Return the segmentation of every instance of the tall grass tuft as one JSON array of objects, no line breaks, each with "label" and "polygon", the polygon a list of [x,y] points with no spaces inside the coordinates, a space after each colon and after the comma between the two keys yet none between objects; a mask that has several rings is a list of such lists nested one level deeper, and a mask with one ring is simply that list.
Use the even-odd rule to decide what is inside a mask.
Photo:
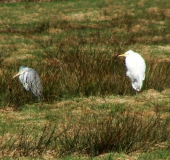
[{"label": "tall grass tuft", "polygon": [[[0,55],[0,59],[3,72],[0,78],[0,86],[1,103],[6,105],[15,106],[20,106],[25,103],[31,102],[35,102],[34,96],[29,92],[25,92],[23,88],[17,79],[13,80],[12,76],[18,69],[21,64],[35,69],[38,73],[41,79],[43,86],[43,102],[52,102],[56,100],[78,96],[102,95],[107,95],[111,94],[120,95],[135,94],[132,88],[129,80],[126,76],[126,71],[124,61],[116,56],[128,50],[129,46],[140,43],[145,45],[160,44],[168,44],[167,37],[170,32],[170,28],[167,24],[170,18],[165,13],[166,10],[158,9],[158,15],[154,8],[148,9],[146,13],[141,9],[139,13],[132,10],[132,13],[127,11],[121,11],[113,13],[109,5],[110,1],[108,2],[99,2],[102,4],[104,3],[106,8],[104,9],[107,13],[104,20],[91,21],[89,22],[89,16],[81,21],[74,19],[69,19],[65,18],[67,12],[64,12],[59,16],[51,14],[45,18],[35,21],[30,21],[21,25],[19,20],[16,25],[10,25],[14,22],[10,15],[7,26],[11,26],[10,34],[18,36],[22,36],[24,45],[29,41],[29,44],[33,45],[31,49],[26,48],[29,50],[34,49],[35,58],[32,63],[32,59],[27,61],[23,60],[21,63],[17,62],[14,64],[3,64],[5,55]],[[151,88],[160,91],[166,88],[169,88],[169,81],[168,83],[170,66],[168,61],[147,60],[146,79],[142,90],[146,90]],[[6,23],[1,31],[4,34],[9,33],[6,27]],[[15,45],[15,52],[16,52],[19,45]],[[159,22],[165,19],[165,24]],[[39,51],[41,55],[35,55]],[[29,6],[34,8],[30,3]],[[153,18],[153,22],[149,20]],[[14,49],[12,48],[10,52]]]},{"label": "tall grass tuft", "polygon": [[[132,88],[130,81],[126,75],[126,71],[125,67],[124,60],[117,57],[118,54],[122,53],[122,51],[117,49],[117,47],[113,48],[113,54],[107,52],[92,48],[87,48],[87,51],[82,45],[78,45],[65,46],[69,44],[64,44],[57,46],[51,51],[51,55],[47,55],[42,62],[27,62],[27,66],[35,69],[39,75],[43,86],[43,102],[52,102],[54,101],[72,97],[85,96],[98,95],[100,96],[113,94],[116,95],[125,95],[130,94],[132,95],[136,93]],[[20,106],[25,103],[36,102],[36,97],[33,96],[31,92],[26,92],[23,87],[20,83],[18,79],[12,79],[12,77],[18,70],[20,63],[10,66],[6,66],[0,78],[1,92],[2,98],[2,103],[7,103],[4,105],[16,106]],[[167,61],[159,61],[152,59],[150,60],[146,60],[147,67],[146,72],[146,78],[142,90],[153,89],[161,91],[169,87],[169,81],[170,63]]]},{"label": "tall grass tuft", "polygon": [[[166,141],[170,138],[170,127],[169,129],[170,122],[169,118],[163,120],[158,116],[150,118],[141,116],[136,113],[128,113],[124,112],[123,114],[112,114],[108,115],[96,114],[90,114],[86,113],[82,116],[73,116],[69,114],[65,122],[60,124],[56,125],[52,123],[46,124],[38,133],[36,128],[29,128],[24,127],[20,129],[17,134],[10,137],[8,133],[8,140],[4,134],[2,141],[0,145],[0,149],[9,154],[13,153],[13,157],[26,156],[35,157],[39,155],[44,155],[50,152],[55,157],[63,157],[70,154],[74,153],[83,155],[96,156],[104,153],[113,152],[118,152],[131,153],[137,151],[147,151],[156,145],[162,143]],[[5,142],[4,144],[3,139]]]},{"label": "tall grass tuft", "polygon": [[[139,150],[142,151],[147,151],[151,147],[152,147],[156,144],[160,143],[169,139],[169,130],[168,125],[170,122],[170,120],[168,119],[162,123],[159,117],[152,118],[146,117],[141,117],[135,114],[126,113],[122,115],[113,115],[109,117],[97,117],[94,115],[89,121],[89,122],[82,121],[74,128],[72,132],[65,132],[60,141],[64,148],[64,151],[61,151],[65,154],[76,152],[90,155],[95,156],[105,153],[110,152],[122,152],[129,153],[134,152]],[[86,120],[87,121],[87,117]]]}]

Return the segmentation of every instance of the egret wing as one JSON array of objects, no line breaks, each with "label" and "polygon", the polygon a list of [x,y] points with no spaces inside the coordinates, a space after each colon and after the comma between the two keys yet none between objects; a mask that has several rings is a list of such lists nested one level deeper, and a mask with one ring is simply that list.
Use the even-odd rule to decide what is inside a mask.
[{"label": "egret wing", "polygon": [[23,84],[24,88],[28,91],[30,90],[30,88],[28,80],[29,76],[28,78],[28,73],[26,70],[24,73],[19,76],[19,79],[22,84]]},{"label": "egret wing", "polygon": [[127,70],[126,74],[130,79],[132,83],[133,88],[138,91],[140,91],[142,86],[143,81],[145,78],[145,71],[146,67],[144,59],[138,54],[134,54],[133,56],[126,57],[126,64]]},{"label": "egret wing", "polygon": [[27,71],[26,81],[30,89],[35,96],[39,97],[41,95],[42,91],[42,86],[40,80],[40,79],[37,73],[34,69],[30,68],[28,68]]}]

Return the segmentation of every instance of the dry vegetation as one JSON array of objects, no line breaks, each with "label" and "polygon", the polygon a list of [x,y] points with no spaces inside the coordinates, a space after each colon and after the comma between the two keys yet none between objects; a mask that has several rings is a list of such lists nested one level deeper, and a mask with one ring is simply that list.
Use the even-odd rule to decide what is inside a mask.
[{"label": "dry vegetation", "polygon": [[[169,44],[170,38],[170,12],[169,5],[165,0],[155,2],[154,6],[151,1],[142,0],[138,2],[132,0],[124,2],[107,0],[91,1],[84,2],[80,1],[48,1],[52,3],[31,3],[27,0],[20,3],[1,3],[0,10],[1,15],[0,26],[0,35],[1,39],[0,46],[0,118],[1,122],[0,127],[0,155],[4,158],[19,158],[23,157],[34,158],[64,158],[73,159],[77,157],[84,159],[96,156],[96,159],[110,159],[114,158],[125,159],[140,159],[144,158],[153,159],[161,159],[161,156],[167,158],[169,154],[170,144],[170,118],[170,96],[169,84],[170,78],[170,58],[169,60],[170,48]],[[131,87],[129,80],[125,75],[124,60],[116,57],[127,50],[132,49],[140,53],[146,60],[147,66],[146,77],[142,91],[136,96]],[[43,86],[43,103],[36,103],[36,98],[30,93],[25,91],[17,79],[13,81],[12,76],[17,72],[20,65],[23,65],[34,68],[38,73],[41,79]],[[147,151],[152,151],[148,156]],[[152,158],[152,155],[158,156]]]}]

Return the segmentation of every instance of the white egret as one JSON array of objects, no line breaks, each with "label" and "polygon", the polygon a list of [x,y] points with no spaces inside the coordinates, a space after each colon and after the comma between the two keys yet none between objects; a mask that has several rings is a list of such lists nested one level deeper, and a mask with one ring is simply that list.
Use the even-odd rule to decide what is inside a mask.
[{"label": "white egret", "polygon": [[125,62],[127,70],[126,75],[127,76],[128,76],[131,82],[133,89],[137,90],[135,91],[140,91],[142,87],[143,81],[145,78],[145,74],[146,66],[145,61],[140,54],[137,53],[131,50],[128,51],[124,53],[126,54],[118,55],[120,56],[124,56],[125,58]]},{"label": "white egret", "polygon": [[40,79],[37,73],[34,69],[23,66],[20,66],[19,71],[15,76],[12,77],[14,78],[18,76],[19,76],[19,78],[20,82],[24,85],[23,86],[26,90],[27,91],[32,91],[33,94],[37,97],[38,97],[38,101],[41,101],[42,88],[43,89],[41,84]]}]

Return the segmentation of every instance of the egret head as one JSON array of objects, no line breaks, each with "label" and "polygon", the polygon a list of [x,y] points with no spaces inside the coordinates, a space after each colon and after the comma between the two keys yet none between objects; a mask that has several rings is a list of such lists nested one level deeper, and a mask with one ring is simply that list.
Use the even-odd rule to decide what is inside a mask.
[{"label": "egret head", "polygon": [[119,55],[119,57],[126,57],[133,54],[135,52],[131,50],[128,51],[123,54]]},{"label": "egret head", "polygon": [[19,76],[25,72],[25,69],[28,68],[24,66],[20,66],[19,71],[15,76],[12,77],[14,78],[18,76]]},{"label": "egret head", "polygon": [[19,72],[24,71],[26,71],[24,70],[28,67],[22,66],[19,67]]}]

